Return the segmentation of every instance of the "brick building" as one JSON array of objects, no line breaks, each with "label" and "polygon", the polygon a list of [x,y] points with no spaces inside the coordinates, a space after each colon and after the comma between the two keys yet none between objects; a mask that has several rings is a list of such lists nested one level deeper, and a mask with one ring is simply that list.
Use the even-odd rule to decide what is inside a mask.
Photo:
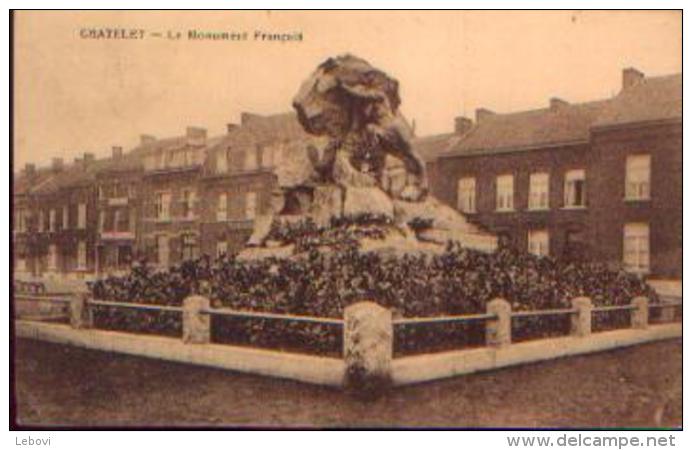
[{"label": "brick building", "polygon": [[137,227],[139,223],[141,200],[140,190],[143,171],[143,167],[141,159],[136,152],[128,154],[123,154],[122,147],[112,147],[112,159],[95,174],[96,193],[96,204],[98,220],[97,225],[97,239],[95,251],[96,272],[105,275],[116,275],[130,269],[136,250]]},{"label": "brick building", "polygon": [[[623,71],[623,87],[612,99],[576,104],[553,98],[547,108],[499,115],[485,109],[476,110],[475,121],[459,139],[436,159],[432,188],[436,196],[468,215],[470,220],[499,235],[502,240],[537,254],[602,261],[634,272],[657,277],[681,277],[682,240],[682,82],[681,75],[648,78],[633,68]],[[467,119],[459,118],[457,123],[469,124]]]},{"label": "brick building", "polygon": [[[622,91],[612,99],[576,104],[553,98],[547,108],[504,114],[478,109],[474,121],[459,116],[451,133],[415,138],[413,144],[426,162],[433,194],[466,214],[470,221],[499,235],[504,241],[541,255],[605,261],[615,266],[658,277],[681,277],[682,243],[682,81],[681,76],[647,77],[632,68],[624,70]],[[143,257],[162,268],[202,254],[215,254],[237,250],[245,244],[256,219],[272,210],[272,196],[282,162],[300,155],[313,138],[302,130],[293,113],[262,116],[243,112],[239,125],[230,124],[225,134],[209,138],[205,129],[189,126],[183,136],[160,139],[144,135],[139,145],[126,153],[116,146],[110,158],[97,160],[89,153],[67,165],[57,158],[51,167],[38,169],[30,164],[13,179],[13,218],[14,268],[19,275],[65,275],[82,278],[126,271],[134,259]],[[393,194],[405,186],[405,173],[400,162],[389,157],[384,185]]]},{"label": "brick building", "polygon": [[271,213],[271,195],[276,186],[275,168],[281,161],[287,148],[304,143],[307,137],[292,113],[264,116],[242,113],[240,125],[228,124],[228,133],[207,149],[207,157],[200,183],[200,214],[201,246],[204,253],[214,255],[240,249],[251,235],[256,217]]}]

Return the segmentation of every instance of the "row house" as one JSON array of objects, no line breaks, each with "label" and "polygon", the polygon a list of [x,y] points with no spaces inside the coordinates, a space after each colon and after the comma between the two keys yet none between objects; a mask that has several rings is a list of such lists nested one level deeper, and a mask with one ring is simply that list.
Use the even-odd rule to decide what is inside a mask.
[{"label": "row house", "polygon": [[272,213],[272,194],[277,187],[275,171],[288,149],[297,145],[304,148],[307,138],[293,113],[264,116],[242,113],[240,125],[229,124],[227,134],[208,150],[207,159],[200,184],[201,194],[201,221],[202,251],[207,254],[217,255],[241,249],[252,233],[256,218]]},{"label": "row house", "polygon": [[97,215],[97,240],[95,249],[96,273],[103,275],[117,275],[126,272],[131,266],[137,251],[136,242],[137,230],[141,205],[141,183],[143,171],[142,161],[136,151],[125,155],[121,146],[112,147],[112,155],[109,163],[96,172],[95,179]]},{"label": "row house", "polygon": [[547,108],[506,114],[497,114],[485,109],[476,110],[475,123],[436,160],[432,191],[436,196],[466,214],[469,220],[499,235],[503,242],[523,248],[537,255],[601,261],[643,275],[654,277],[681,277],[682,237],[682,179],[681,76],[646,77],[634,69],[623,71],[623,85],[620,93],[611,99],[577,104],[554,98]]},{"label": "row house", "polygon": [[57,276],[66,274],[76,278],[85,278],[95,271],[94,251],[96,243],[96,210],[93,179],[97,164],[93,154],[85,153],[83,158],[77,158],[74,163],[66,167],[61,158],[54,159],[50,169],[43,169],[39,179],[33,179],[32,174],[24,174],[24,182],[32,186],[21,194],[25,197],[24,204],[29,207],[28,211],[21,208],[15,213],[20,218],[23,245],[16,246],[22,259],[18,267],[33,275]]},{"label": "row house", "polygon": [[141,207],[139,232],[137,238],[138,256],[158,266],[163,268],[187,259],[199,257],[199,238],[198,187],[208,143],[206,128],[188,127],[184,136],[158,140],[149,136],[142,136],[140,149],[143,166],[142,180],[140,186],[140,197]]}]

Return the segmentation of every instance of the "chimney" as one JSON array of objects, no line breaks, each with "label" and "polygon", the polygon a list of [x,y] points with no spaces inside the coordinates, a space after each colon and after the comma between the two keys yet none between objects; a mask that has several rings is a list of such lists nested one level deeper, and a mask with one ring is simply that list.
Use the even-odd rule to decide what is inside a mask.
[{"label": "chimney", "polygon": [[247,112],[241,112],[241,126],[245,126],[246,125],[250,122],[256,119],[261,118],[261,116],[253,113]]},{"label": "chimney", "polygon": [[94,162],[95,158],[93,153],[91,153],[85,152],[83,156],[84,165],[86,166],[87,165]]},{"label": "chimney", "polygon": [[113,146],[112,149],[112,158],[114,159],[118,159],[122,157],[123,153],[123,148],[120,146]]},{"label": "chimney", "polygon": [[204,145],[207,137],[207,131],[205,128],[189,126],[186,130],[186,136],[188,145]]},{"label": "chimney", "polygon": [[151,135],[144,134],[140,135],[140,144],[143,146],[151,144],[155,142],[156,138]]},{"label": "chimney", "polygon": [[475,113],[476,123],[480,123],[484,120],[490,116],[494,115],[496,114],[492,111],[488,109],[484,108],[477,108]]},{"label": "chimney", "polygon": [[57,172],[62,170],[64,165],[63,160],[63,158],[54,157],[52,160],[52,167],[53,171]]},{"label": "chimney", "polygon": [[559,110],[559,109],[569,105],[569,102],[566,101],[562,99],[556,97],[552,97],[550,100],[550,109],[554,111]]},{"label": "chimney", "polygon": [[234,123],[227,123],[226,125],[227,133],[229,134],[238,129],[239,127],[239,125]]},{"label": "chimney", "polygon": [[622,76],[622,89],[625,90],[630,88],[637,84],[644,79],[645,75],[637,69],[631,67],[623,69]]},{"label": "chimney", "polygon": [[35,164],[27,163],[25,166],[24,171],[24,175],[30,178],[34,176],[36,172],[36,168]]},{"label": "chimney", "polygon": [[454,119],[454,130],[456,134],[462,135],[466,133],[471,129],[473,125],[473,121],[468,118],[463,116],[459,116]]}]

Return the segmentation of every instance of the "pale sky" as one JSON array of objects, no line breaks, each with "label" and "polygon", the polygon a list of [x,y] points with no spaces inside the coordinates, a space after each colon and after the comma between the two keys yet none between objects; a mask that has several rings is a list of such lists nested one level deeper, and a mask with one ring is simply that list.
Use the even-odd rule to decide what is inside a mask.
[{"label": "pale sky", "polygon": [[[46,166],[52,157],[63,157],[68,162],[86,152],[107,157],[113,144],[131,148],[143,133],[163,137],[183,134],[187,125],[206,126],[211,136],[223,133],[227,122],[238,122],[241,111],[267,114],[290,111],[291,100],[303,79],[325,58],[347,52],[360,56],[400,81],[403,113],[415,122],[418,136],[452,131],[454,116],[472,116],[478,106],[501,112],[545,107],[550,97],[556,96],[575,103],[613,96],[620,89],[622,68],[632,66],[651,76],[681,72],[682,25],[680,12],[575,12],[563,11],[489,12],[134,12],[26,12],[15,14],[14,94],[15,170],[30,162]],[[149,36],[142,40],[97,40],[80,38],[80,29],[141,28],[149,32],[181,31],[184,36],[188,30],[249,32],[245,42],[169,40]],[[303,33],[303,42],[254,42],[254,31]]]}]

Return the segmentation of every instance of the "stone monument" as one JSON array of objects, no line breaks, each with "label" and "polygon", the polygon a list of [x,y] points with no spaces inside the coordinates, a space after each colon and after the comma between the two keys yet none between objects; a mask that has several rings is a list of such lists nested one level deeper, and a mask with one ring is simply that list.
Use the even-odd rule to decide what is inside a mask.
[{"label": "stone monument", "polygon": [[[399,110],[401,102],[397,80],[360,58],[347,54],[325,60],[303,83],[293,101],[298,120],[306,132],[314,139],[284,161],[276,170],[278,188],[274,195],[272,214],[256,220],[254,231],[241,257],[288,256],[298,252],[274,236],[276,230],[301,220],[309,219],[317,230],[327,230],[337,222],[342,223],[352,219],[352,227],[359,227],[363,217],[380,221],[378,238],[359,238],[361,250],[389,252],[441,251],[448,241],[456,241],[464,247],[493,252],[497,245],[496,237],[477,228],[456,211],[433,198],[429,193],[425,163],[412,146],[412,129]],[[406,173],[406,185],[397,195],[387,192],[383,184],[386,157],[402,160]]]}]

